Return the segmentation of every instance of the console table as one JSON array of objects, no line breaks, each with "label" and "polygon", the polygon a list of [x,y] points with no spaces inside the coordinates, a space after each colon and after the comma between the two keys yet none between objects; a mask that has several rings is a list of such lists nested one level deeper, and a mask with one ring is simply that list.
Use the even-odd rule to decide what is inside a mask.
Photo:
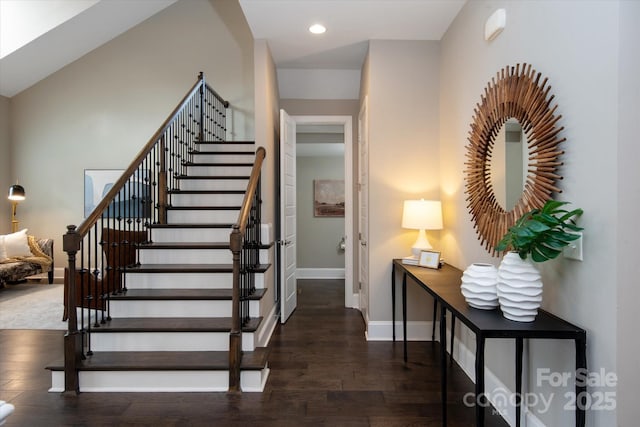
[{"label": "console table", "polygon": [[[477,397],[475,408],[476,418],[476,426],[484,426],[484,408],[486,404],[484,393],[484,352],[486,338],[511,338],[515,340],[516,350],[515,368],[516,372],[516,425],[520,427],[520,398],[522,390],[522,360],[524,339],[570,339],[575,341],[575,372],[586,372],[586,331],[548,312],[540,310],[534,322],[516,322],[504,318],[499,310],[482,310],[471,308],[466,302],[460,290],[462,271],[446,264],[439,270],[403,264],[401,259],[394,259],[392,265],[392,325],[395,342],[395,310],[396,274],[402,274],[402,297],[405,362],[407,360],[406,333],[406,298],[407,278],[411,278],[420,288],[428,292],[434,299],[435,303],[441,305],[440,316],[440,335],[442,413],[443,427],[447,424],[447,381],[446,340],[441,339],[446,336],[446,311],[449,310],[454,318],[459,320],[469,328],[476,336],[475,371],[475,393]],[[585,427],[585,409],[577,400],[576,405],[576,427]],[[576,396],[583,396],[587,386],[577,381],[575,388]]]}]

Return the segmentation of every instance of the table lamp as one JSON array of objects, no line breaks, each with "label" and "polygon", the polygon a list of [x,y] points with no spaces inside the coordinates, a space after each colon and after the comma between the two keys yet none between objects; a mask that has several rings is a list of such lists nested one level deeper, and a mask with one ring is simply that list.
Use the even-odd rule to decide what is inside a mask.
[{"label": "table lamp", "polygon": [[18,221],[16,217],[17,206],[18,202],[25,200],[25,189],[20,185],[16,184],[9,187],[8,198],[11,202],[12,206],[12,232],[18,232]]},{"label": "table lamp", "polygon": [[422,200],[408,200],[404,201],[402,224],[402,228],[415,229],[419,230],[418,236],[412,247],[412,256],[405,259],[418,261],[421,251],[432,249],[431,245],[427,238],[425,230],[439,230],[443,228],[441,201]]}]

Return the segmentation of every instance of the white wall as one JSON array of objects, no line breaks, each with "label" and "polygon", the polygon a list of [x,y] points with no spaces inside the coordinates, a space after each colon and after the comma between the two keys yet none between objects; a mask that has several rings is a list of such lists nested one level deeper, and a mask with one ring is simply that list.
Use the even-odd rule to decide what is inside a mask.
[{"label": "white wall", "polygon": [[[369,316],[371,321],[391,321],[390,287],[392,259],[408,255],[417,236],[416,231],[401,229],[401,221],[403,200],[417,198],[440,199],[440,164],[438,137],[439,59],[440,43],[424,41],[390,41],[372,40],[362,74],[363,78],[361,100],[368,95],[369,129]],[[430,302],[420,291],[411,286],[408,310],[408,317],[426,319],[430,317]],[[429,237],[436,248],[439,246],[438,232],[430,233]]]},{"label": "white wall", "polygon": [[[559,184],[564,192],[556,198],[569,201],[586,211],[580,223],[585,228],[584,262],[559,259],[540,266],[545,284],[543,308],[587,330],[588,365],[593,372],[603,368],[608,372],[616,372],[616,305],[618,274],[615,268],[619,253],[617,237],[619,205],[617,165],[618,135],[619,53],[619,3],[612,1],[471,1],[466,4],[442,39],[442,53],[440,118],[441,178],[446,230],[443,236],[444,255],[448,262],[462,269],[474,262],[483,261],[498,264],[500,260],[492,257],[479,245],[465,202],[463,173],[465,146],[473,110],[489,80],[505,65],[526,61],[548,78],[563,118],[560,125],[565,127],[563,180]],[[562,410],[566,400],[563,394],[572,388],[536,387],[535,368],[543,367],[555,372],[571,372],[574,365],[574,348],[571,342],[547,342],[533,341],[530,345],[529,381],[531,392],[555,396],[550,411],[542,414],[540,405],[532,410],[548,426],[573,425],[573,411]],[[487,367],[495,373],[504,384],[513,389],[513,343],[496,341],[488,345],[486,355]],[[494,42],[484,42],[482,30],[486,19],[498,7],[506,8],[508,26]],[[613,411],[590,411],[587,416],[590,426],[611,426],[616,425]],[[461,336],[465,345],[473,351],[476,343],[463,329]],[[608,391],[602,388],[589,391]]]},{"label": "white wall", "polygon": [[253,138],[254,87],[253,76],[253,39],[241,11],[236,2],[198,1],[182,0],[12,98],[11,110],[12,120],[13,174],[24,184],[29,197],[21,210],[21,223],[35,235],[55,238],[56,265],[61,266],[64,260],[61,237],[68,224],[79,224],[83,218],[83,169],[124,168],[159,127],[195,82],[199,71],[203,71],[209,84],[235,107],[234,120],[241,124],[235,128],[237,138]]}]

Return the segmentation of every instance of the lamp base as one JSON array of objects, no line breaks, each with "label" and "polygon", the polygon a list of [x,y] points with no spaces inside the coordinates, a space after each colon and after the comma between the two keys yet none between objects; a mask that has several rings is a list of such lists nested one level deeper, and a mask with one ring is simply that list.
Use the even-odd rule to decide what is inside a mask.
[{"label": "lamp base", "polygon": [[427,238],[425,230],[421,229],[415,242],[412,247],[412,256],[419,260],[419,258],[422,250],[429,250],[434,249]]}]

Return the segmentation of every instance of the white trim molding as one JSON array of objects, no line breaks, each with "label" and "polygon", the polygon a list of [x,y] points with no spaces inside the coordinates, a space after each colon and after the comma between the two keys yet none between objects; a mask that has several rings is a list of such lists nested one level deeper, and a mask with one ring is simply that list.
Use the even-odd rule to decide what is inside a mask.
[{"label": "white trim molding", "polygon": [[[367,341],[391,341],[393,337],[392,321],[368,321],[366,336]],[[431,341],[433,321],[407,321],[407,341]],[[403,340],[403,335],[402,320],[395,321],[396,340]],[[436,321],[436,328],[438,328],[439,323]],[[437,342],[437,333],[436,340]]]}]

